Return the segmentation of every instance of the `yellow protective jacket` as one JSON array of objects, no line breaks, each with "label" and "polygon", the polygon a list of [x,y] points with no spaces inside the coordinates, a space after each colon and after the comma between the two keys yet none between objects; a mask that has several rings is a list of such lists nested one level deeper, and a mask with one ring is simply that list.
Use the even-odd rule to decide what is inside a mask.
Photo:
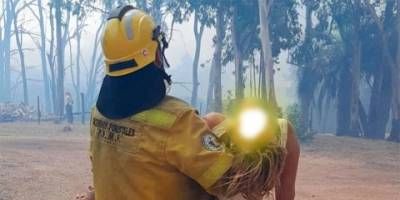
[{"label": "yellow protective jacket", "polygon": [[96,200],[191,200],[214,199],[206,191],[231,167],[233,156],[225,151],[224,146],[218,143],[214,134],[210,132],[205,122],[198,115],[194,109],[184,102],[176,98],[167,96],[158,106],[122,120],[111,120],[101,115],[95,108],[92,112],[90,131],[91,137],[90,148]]}]

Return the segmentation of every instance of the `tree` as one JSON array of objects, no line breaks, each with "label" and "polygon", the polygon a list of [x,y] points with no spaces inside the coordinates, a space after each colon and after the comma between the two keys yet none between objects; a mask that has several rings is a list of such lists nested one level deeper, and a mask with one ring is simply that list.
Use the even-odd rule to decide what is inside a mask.
[{"label": "tree", "polygon": [[[235,94],[237,101],[243,98],[245,94],[244,89],[245,89],[246,69],[244,65],[244,61],[249,60],[254,55],[254,51],[260,49],[260,41],[258,35],[259,18],[256,14],[257,8],[258,5],[256,1],[232,1],[231,6],[231,10],[230,14],[231,18],[230,29],[232,48],[228,47],[227,51],[234,54],[229,56],[234,57],[235,71]],[[232,49],[230,52],[228,49]]]},{"label": "tree", "polygon": [[54,0],[55,17],[56,33],[56,44],[57,72],[56,91],[55,112],[58,116],[62,116],[63,115],[64,105],[64,72],[65,74],[64,67],[64,51],[65,45],[62,40],[62,6],[64,2],[63,0]]},{"label": "tree", "polygon": [[[4,99],[4,63],[4,57],[3,36],[3,29],[1,25],[0,30],[0,101]],[[4,4],[5,6],[4,0],[2,0],[1,5],[1,9],[2,11],[0,15],[0,20],[3,21],[5,11]]]},{"label": "tree", "polygon": [[47,46],[46,42],[46,38],[47,36],[45,30],[45,21],[43,7],[42,0],[37,0],[37,14],[35,11],[31,6],[28,7],[35,18],[39,24],[40,33],[39,38],[40,38],[40,42],[34,40],[35,43],[37,47],[40,51],[41,67],[42,76],[43,80],[43,89],[45,97],[44,99],[45,109],[48,112],[52,112],[52,107],[53,102],[51,100],[50,81],[48,72],[48,68],[46,54],[46,46]]},{"label": "tree", "polygon": [[399,85],[400,85],[400,36],[400,3],[398,0],[397,3],[397,54],[396,58],[397,62],[393,69],[394,71],[392,72],[394,79],[392,85],[393,92],[392,113],[392,127],[389,138],[390,140],[399,142],[400,140],[400,89]]},{"label": "tree", "polygon": [[[64,89],[65,67],[64,61],[66,44],[69,39],[69,26],[72,7],[72,1],[57,0],[53,0],[47,3],[49,7],[48,11],[49,15],[48,20],[50,27],[50,38],[46,37],[44,18],[44,9],[42,4],[41,6],[41,1],[38,1],[38,13],[33,15],[39,22],[41,34],[40,33],[41,41],[35,43],[41,50],[42,72],[44,84],[49,86],[51,92],[45,90],[46,100],[48,95],[51,96],[51,100],[53,108],[52,109],[57,116],[61,118],[63,116],[64,106]],[[46,57],[49,68],[46,67],[44,57]],[[47,75],[47,68],[50,69],[50,76]],[[30,7],[31,12],[34,13],[36,12]],[[48,39],[49,46],[46,45],[47,41]],[[48,77],[48,84],[46,80]]]},{"label": "tree", "polygon": [[391,65],[392,85],[392,90],[393,95],[392,102],[392,128],[390,132],[389,140],[400,142],[400,86],[399,88],[400,82],[400,3],[398,0],[397,2],[397,16],[395,20],[396,22],[397,20],[396,27],[395,25],[396,29],[394,32],[395,37],[397,34],[397,43],[396,47],[397,51],[396,57],[396,63],[393,64],[395,65]]},{"label": "tree", "polygon": [[[103,58],[101,50],[101,32],[105,21],[107,17],[107,13],[103,12],[100,17],[101,17],[100,22],[96,30],[95,35],[93,39],[93,45],[89,67],[87,71],[88,76],[86,84],[86,90],[85,94],[86,104],[85,106],[87,109],[92,107],[93,104],[95,104],[96,96],[98,90],[97,85],[99,76],[102,72],[103,66]],[[108,0],[103,0],[102,3],[103,8],[108,11],[112,9],[114,1]]]},{"label": "tree", "polygon": [[0,64],[1,64],[0,69],[0,81],[1,79],[0,86],[0,100],[4,100],[8,101],[11,97],[11,80],[10,59],[11,55],[10,54],[10,46],[12,31],[12,26],[14,18],[14,12],[13,7],[15,7],[19,0],[14,1],[12,0],[5,0],[5,8],[3,12],[3,37],[1,41]]},{"label": "tree", "polygon": [[262,58],[264,66],[263,69],[264,76],[266,77],[266,83],[268,87],[263,95],[263,99],[267,99],[273,106],[277,106],[277,101],[276,101],[274,85],[273,72],[273,64],[272,51],[270,35],[269,26],[269,21],[268,17],[274,0],[258,0],[259,7],[260,29],[260,35],[262,50]]},{"label": "tree", "polygon": [[347,56],[348,54],[352,59],[347,60],[339,73],[340,73],[338,93],[337,126],[337,134],[341,135],[358,136],[362,129],[360,129],[359,109],[358,105],[359,97],[360,67],[361,59],[361,44],[360,40],[361,20],[361,2],[358,0],[352,1],[335,1],[331,4],[333,12],[333,19],[335,20],[338,30],[340,36],[343,41],[344,48]]},{"label": "tree", "polygon": [[[32,4],[33,0],[27,1],[13,0],[9,0],[4,2],[5,7],[2,14],[1,13],[0,19],[3,19],[3,28],[0,28],[0,75],[0,100],[11,101],[11,67],[10,63],[11,55],[11,41],[13,34],[18,31],[16,25],[16,18],[20,12],[28,6]],[[26,73],[22,72],[23,80],[23,85],[27,85],[26,80]],[[21,55],[23,59],[22,47],[18,49],[21,63]],[[25,71],[24,67],[20,71]],[[27,95],[27,89],[25,93]],[[11,28],[14,27],[14,30]],[[21,39],[20,37],[17,39]]]},{"label": "tree", "polygon": [[277,71],[274,68],[274,63],[278,61],[278,57],[282,50],[286,50],[296,45],[299,40],[300,32],[300,26],[298,20],[298,13],[296,8],[297,4],[294,0],[275,1],[271,0],[259,0],[258,3],[259,8],[260,28],[261,50],[261,63],[260,71],[262,83],[261,89],[263,90],[261,93],[262,98],[268,101],[273,107],[278,107],[275,94],[274,77],[274,73]]},{"label": "tree", "polygon": [[220,1],[216,7],[216,22],[215,27],[216,31],[216,35],[214,39],[214,43],[215,47],[211,67],[209,79],[210,79],[208,88],[207,97],[207,112],[213,111],[220,112],[222,111],[222,86],[221,82],[222,62],[222,54],[223,42],[225,35],[225,21],[224,17],[225,13]]},{"label": "tree", "polygon": [[194,16],[193,31],[195,39],[195,49],[192,68],[192,86],[191,103],[193,106],[197,106],[198,94],[198,90],[200,83],[199,84],[198,73],[199,61],[201,50],[202,38],[205,27],[209,27],[213,24],[215,24],[214,18],[214,14],[212,8],[203,1],[196,0],[192,0],[188,2],[190,4],[189,8],[192,12]]},{"label": "tree", "polygon": [[[387,44],[387,38],[395,40],[396,36],[394,28],[395,26],[394,6],[395,1],[387,1],[385,5],[377,2],[373,6],[367,1],[365,1],[366,9],[369,19],[363,35],[366,35],[363,47],[365,56],[363,65],[367,74],[373,78],[368,117],[368,125],[366,133],[366,137],[377,139],[384,139],[385,135],[391,107],[391,99],[394,99],[392,88],[397,88],[390,86],[393,84],[391,74],[392,71],[391,62],[396,62],[394,61],[395,54],[387,53],[389,47],[391,52],[395,52],[395,47]],[[384,11],[380,17],[378,15],[374,7],[381,7],[385,7]]]},{"label": "tree", "polygon": [[[265,56],[260,38],[265,39],[265,36],[260,36],[260,29],[262,29],[260,22],[259,5],[256,1],[249,1],[240,0],[236,1],[222,1],[226,11],[226,35],[223,47],[223,65],[233,62],[235,66],[234,74],[235,76],[235,98],[238,100],[242,99],[245,95],[246,80],[249,79],[251,86],[250,90],[254,90],[258,87],[261,91],[261,97],[268,101],[267,92],[267,85],[274,85],[272,84],[267,84],[266,69],[265,60],[260,58],[260,66],[255,65],[255,55],[259,52],[261,58]],[[278,57],[282,50],[286,50],[294,46],[297,42],[299,38],[300,28],[298,21],[298,14],[296,8],[296,1],[292,0],[286,0],[282,1],[270,1],[266,2],[272,6],[270,13],[264,17],[268,18],[268,29],[269,42],[267,42],[271,49],[271,53],[272,71],[270,78],[273,78],[274,71],[273,64],[278,61]],[[255,73],[257,71],[259,72],[258,83],[257,85]],[[271,90],[271,96],[275,96],[274,90]],[[247,69],[250,69],[248,74]],[[253,92],[246,90],[251,93]],[[276,102],[276,100],[271,101]]]},{"label": "tree", "polygon": [[101,31],[104,24],[105,23],[100,23],[95,33],[95,37],[93,39],[93,46],[88,72],[88,76],[86,84],[86,90],[85,94],[86,104],[86,108],[90,108],[95,102],[97,87],[96,88],[98,81],[99,75],[101,74],[103,67],[103,57],[101,51],[101,45],[100,47],[101,41]]},{"label": "tree", "polygon": [[[75,95],[76,108],[79,109],[81,108],[81,61],[80,63],[81,57],[81,43],[82,33],[85,26],[86,12],[85,8],[83,7],[84,1],[85,0],[79,0],[79,2],[75,2],[73,6],[73,10],[72,13],[75,17],[75,34],[74,32],[76,45],[75,63],[75,67],[71,67],[71,77],[73,84]],[[74,70],[75,68],[75,72],[74,74]]]},{"label": "tree", "polygon": [[[384,138],[389,115],[390,103],[393,89],[392,84],[391,71],[390,56],[394,56],[396,42],[389,45],[383,41],[387,40],[396,41],[397,36],[391,27],[395,27],[393,18],[395,12],[393,8],[394,1],[378,2],[371,4],[367,1],[344,1],[318,2],[313,8],[318,23],[309,25],[309,21],[312,21],[312,16],[306,11],[306,33],[304,42],[293,52],[293,59],[300,67],[299,96],[301,89],[305,103],[308,95],[310,101],[316,100],[319,112],[323,112],[324,106],[336,101],[337,105],[337,135],[364,136],[371,138]],[[369,83],[371,92],[368,115],[363,106],[364,102],[360,98],[360,85]],[[385,8],[380,18],[374,8]],[[311,40],[307,39],[309,34],[307,30],[312,30]],[[311,3],[314,1],[308,0],[305,5]],[[384,49],[389,49],[390,54]],[[307,27],[315,27],[309,29]]]},{"label": "tree", "polygon": [[326,22],[325,16],[318,16],[318,23],[314,24],[312,18],[315,11],[320,6],[318,2],[313,0],[304,0],[303,2],[306,8],[305,9],[306,14],[305,17],[305,33],[304,40],[295,48],[294,53],[294,58],[297,65],[299,66],[298,71],[298,85],[297,92],[299,100],[299,104],[300,112],[301,117],[297,121],[306,133],[300,133],[306,135],[310,133],[312,128],[312,102],[314,101],[314,97],[320,77],[319,76],[315,69],[317,64],[314,59],[320,49],[318,48],[317,41],[321,42],[322,38],[318,37],[318,30],[316,27],[314,30],[313,26],[319,27],[322,23]]},{"label": "tree", "polygon": [[18,11],[15,10],[15,6],[14,9],[13,7],[15,15],[14,18],[14,25],[15,37],[18,49],[19,55],[19,59],[21,68],[21,72],[23,88],[23,101],[25,105],[28,105],[29,103],[28,87],[27,78],[25,61],[25,57],[24,52],[22,47],[23,39],[23,31],[21,27],[18,27],[17,23],[18,19]]},{"label": "tree", "polygon": [[199,17],[199,15],[197,9],[194,13],[194,23],[193,28],[195,39],[195,53],[193,61],[192,74],[192,83],[193,85],[191,99],[191,103],[194,107],[195,106],[197,105],[198,93],[199,80],[198,79],[198,70],[200,54],[201,45],[202,37],[205,25],[204,23],[200,22]]},{"label": "tree", "polygon": [[[360,1],[333,1],[329,2],[305,1],[306,5],[306,33],[305,40],[295,52],[294,59],[301,66],[300,73],[299,92],[302,110],[308,131],[311,125],[311,102],[315,100],[315,96],[318,96],[317,100],[321,113],[322,105],[325,101],[330,104],[332,98],[336,100],[337,106],[337,135],[345,135],[358,136],[361,130],[363,130],[360,115],[360,106],[359,93],[361,62],[361,46],[360,35],[362,26],[361,21],[362,11]],[[312,22],[312,10],[317,9],[316,15],[318,20],[314,29]]]}]

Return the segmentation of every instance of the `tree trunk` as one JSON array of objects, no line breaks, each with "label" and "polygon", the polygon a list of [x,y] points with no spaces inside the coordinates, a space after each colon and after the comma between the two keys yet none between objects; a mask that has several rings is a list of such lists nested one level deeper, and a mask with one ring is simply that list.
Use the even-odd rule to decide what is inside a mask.
[{"label": "tree trunk", "polygon": [[50,83],[48,75],[47,67],[46,54],[46,36],[44,22],[43,12],[42,5],[42,1],[38,0],[39,27],[40,27],[40,47],[41,65],[43,80],[43,84],[45,99],[44,98],[45,108],[47,112],[51,112],[52,110],[52,103],[50,95]]},{"label": "tree trunk", "polygon": [[387,62],[383,62],[384,64],[383,66],[378,68],[374,78],[370,100],[368,119],[368,125],[365,136],[372,139],[384,139],[385,137],[386,126],[389,119],[389,115],[390,111],[392,94],[391,93],[391,83],[390,70],[388,66],[387,67]]},{"label": "tree trunk", "polygon": [[358,101],[358,105],[360,120],[361,128],[362,128],[361,132],[364,134],[361,136],[365,136],[366,132],[365,128],[366,130],[368,127],[368,119],[367,114],[363,105],[360,99]]},{"label": "tree trunk", "polygon": [[267,100],[267,84],[266,80],[265,63],[263,58],[264,56],[263,48],[262,50],[261,48],[260,53],[260,62],[259,83],[259,95],[258,93],[259,98]]},{"label": "tree trunk", "polygon": [[361,124],[359,116],[359,91],[360,69],[361,49],[361,45],[359,39],[355,38],[352,45],[352,61],[350,67],[350,69],[346,68],[341,71],[339,87],[338,95],[337,126],[337,135],[341,136],[345,135],[348,136],[357,137],[360,135],[360,131],[362,130],[360,126]]},{"label": "tree trunk", "polygon": [[[360,136],[360,133],[363,129],[360,127],[361,125],[359,114],[359,103],[360,89],[359,91],[360,85],[360,79],[361,75],[360,75],[361,53],[361,42],[356,38],[353,45],[352,66],[351,70],[352,78],[351,91],[352,89],[351,96],[351,113],[350,118],[351,116],[350,125],[350,136],[356,137]],[[358,30],[357,28],[357,32],[358,34]]]},{"label": "tree trunk", "polygon": [[10,62],[11,54],[10,56],[11,48],[10,50],[11,34],[11,29],[13,21],[13,15],[14,15],[12,7],[13,7],[13,1],[6,1],[5,14],[4,12],[5,17],[4,22],[4,35],[2,43],[3,54],[3,68],[4,72],[3,79],[3,83],[0,83],[4,87],[2,88],[3,96],[3,100],[7,101],[11,100],[11,77]]},{"label": "tree trunk", "polygon": [[231,28],[232,36],[232,40],[234,52],[235,76],[235,96],[236,100],[238,100],[243,99],[244,95],[244,84],[243,73],[244,75],[243,64],[241,48],[244,48],[239,46],[240,40],[240,34],[241,30],[237,30],[238,10],[236,6],[235,6],[233,10],[233,16]]},{"label": "tree trunk", "polygon": [[214,94],[215,80],[214,82],[216,74],[215,73],[215,67],[214,61],[215,63],[215,59],[213,58],[210,71],[209,74],[209,81],[207,93],[207,102],[206,113],[215,111],[214,100]]},{"label": "tree trunk", "polygon": [[390,132],[390,135],[389,140],[400,142],[400,68],[400,15],[399,13],[400,9],[400,3],[398,0],[397,3],[397,47],[396,64],[392,68],[392,73],[391,71],[392,79],[392,88],[393,92],[392,105],[392,128]]},{"label": "tree trunk", "polygon": [[[197,11],[195,11],[194,16],[194,25],[193,30],[194,28],[195,43],[196,47],[195,48],[195,53],[193,62],[192,79],[192,91],[191,102],[192,106],[197,107],[198,91],[199,83],[200,85],[198,78],[198,71],[199,61],[201,46],[202,37],[204,29],[204,23],[199,22],[199,17]],[[199,29],[199,25],[200,23],[200,27]]]},{"label": "tree trunk", "polygon": [[0,28],[0,101],[3,101],[4,99],[4,59],[3,42],[3,30],[1,26]]},{"label": "tree trunk", "polygon": [[[310,52],[309,54],[306,54],[304,67],[299,68],[300,73],[298,91],[298,95],[300,103],[301,115],[301,123],[304,125],[306,133],[303,134],[308,134],[311,130],[311,124],[312,124],[310,115],[311,111],[311,105],[314,95],[314,91],[311,87],[312,82],[307,78],[313,75],[313,60],[311,53],[311,49],[307,48],[306,52]],[[311,47],[312,43],[311,38],[312,40],[312,9],[310,4],[306,4],[306,19],[305,36],[303,45],[307,45],[307,47]]]},{"label": "tree trunk", "polygon": [[311,131],[312,126],[311,115],[311,107],[310,107],[312,99],[309,98],[311,97],[307,94],[303,94],[305,95],[300,95],[299,99],[300,101],[301,116],[300,123],[302,123],[303,124],[305,129],[304,128],[305,133],[300,133],[306,135],[310,133]]},{"label": "tree trunk", "polygon": [[76,38],[76,59],[75,66],[76,64],[76,84],[74,88],[75,88],[75,96],[76,108],[77,110],[81,109],[81,96],[80,98],[81,90],[81,86],[80,63],[81,45],[81,29],[79,21],[79,15],[77,15],[76,18],[76,29],[77,33]]},{"label": "tree trunk", "polygon": [[[392,94],[391,86],[390,67],[390,62],[384,58],[382,58],[383,65],[377,69],[374,75],[374,81],[370,101],[369,117],[368,122],[368,126],[366,134],[366,137],[374,139],[385,139],[386,126],[389,119],[389,115],[390,111]],[[388,28],[386,23],[394,16],[391,14],[394,5],[394,1],[390,1],[386,3],[384,14],[384,23],[380,25],[380,21],[378,22],[378,26],[384,29]],[[368,3],[367,5],[371,12],[375,12]],[[382,42],[382,48],[386,48],[386,42]],[[372,16],[376,17],[375,15]],[[377,20],[376,18],[373,19]]]},{"label": "tree trunk", "polygon": [[399,92],[400,86],[399,88],[400,82],[400,72],[399,68],[400,62],[398,62],[397,66],[393,72],[392,79],[394,79],[392,89],[393,89],[392,108],[392,127],[390,133],[390,135],[388,139],[392,141],[400,142],[400,90]]},{"label": "tree trunk", "polygon": [[54,39],[54,21],[53,8],[51,5],[49,12],[50,18],[49,16],[51,38],[50,41],[49,52],[47,56],[48,61],[50,70],[50,85],[53,109],[52,107],[53,113],[57,115],[58,111],[57,96],[56,79],[55,58],[54,52],[55,48],[54,49],[55,44]]},{"label": "tree trunk", "polygon": [[[350,44],[344,43],[346,51],[351,57],[351,61],[347,67],[341,70],[337,106],[337,134],[355,137],[360,136],[361,130],[366,129],[360,125],[362,125],[360,120],[359,105],[359,98],[360,94],[359,87],[360,83],[361,53],[361,42],[359,37],[360,33],[360,15],[356,15],[351,19],[352,24],[350,26],[351,29],[343,28],[350,25],[339,23],[339,32],[342,39],[350,39]],[[354,12],[359,11],[361,2],[357,0],[353,3]],[[347,38],[349,33],[351,38]]]},{"label": "tree trunk", "polygon": [[343,69],[340,73],[339,89],[338,93],[337,112],[337,135],[342,136],[344,135],[349,136],[356,137],[360,136],[360,131],[364,129],[361,127],[361,123],[359,113],[359,83],[360,79],[361,45],[356,35],[353,40],[352,49],[352,59],[351,63],[349,67]]},{"label": "tree trunk", "polygon": [[[400,77],[399,62],[399,54],[400,24],[400,16],[397,12],[397,24],[396,22],[398,40],[397,43],[397,54],[396,58],[391,55],[388,43],[388,40],[385,29],[386,28],[384,24],[379,18],[376,12],[374,7],[368,2],[366,2],[366,6],[377,26],[382,40],[382,47],[383,59],[387,62],[390,67],[391,82],[392,86],[392,101],[391,105],[392,115],[392,129],[388,140],[400,141],[400,86],[399,88],[400,82]],[[386,5],[385,12],[385,20],[387,20],[389,15],[392,11],[391,11],[394,5],[394,1],[389,1]],[[399,1],[397,0],[397,11],[399,11],[400,9]],[[390,10],[389,12],[386,11]]]},{"label": "tree trunk", "polygon": [[214,65],[215,70],[214,91],[214,98],[215,111],[218,112],[222,112],[222,85],[221,81],[222,65],[222,51],[223,41],[225,34],[224,17],[224,13],[222,8],[218,8],[217,14],[216,25],[216,35],[217,37],[215,55],[214,53],[215,63],[214,62],[215,66]]},{"label": "tree trunk", "polygon": [[101,31],[102,29],[102,24],[100,24],[96,31],[95,37],[93,41],[94,45],[93,51],[92,51],[90,68],[88,77],[87,81],[86,94],[86,99],[85,104],[86,102],[85,108],[90,108],[95,102],[95,95],[97,91],[96,84],[98,74],[101,72],[98,65],[103,61],[101,53],[98,51],[100,42]]},{"label": "tree trunk", "polygon": [[268,17],[273,1],[274,0],[258,0],[259,7],[260,27],[260,34],[261,44],[263,51],[263,55],[262,59],[265,66],[265,71],[264,71],[268,88],[267,89],[268,101],[272,106],[277,108],[277,103],[275,95],[274,80],[274,71],[273,67],[274,63],[272,55],[272,49],[270,37],[269,26],[269,21]]},{"label": "tree trunk", "polygon": [[62,36],[62,14],[61,7],[63,4],[63,0],[56,0],[54,4],[55,5],[56,35],[57,67],[57,81],[56,88],[57,92],[56,99],[57,97],[56,106],[56,113],[59,117],[63,117],[64,107],[64,48],[64,42]]},{"label": "tree trunk", "polygon": [[250,63],[251,61],[250,68],[250,76],[249,80],[250,84],[250,96],[254,98],[255,97],[257,97],[257,80],[256,71],[258,67],[255,62],[255,56],[254,51],[253,51],[250,58]]},{"label": "tree trunk", "polygon": [[[17,21],[17,17],[19,16],[14,16],[14,27],[16,42],[18,49],[20,61],[21,68],[21,72],[23,87],[23,101],[25,105],[29,105],[28,92],[27,81],[26,70],[24,54],[22,47],[22,40],[23,38],[21,34],[20,36],[20,31],[18,30]],[[15,7],[14,9],[14,14],[15,12]]]},{"label": "tree trunk", "polygon": [[210,79],[209,84],[212,84],[209,87],[208,94],[207,111],[210,112],[210,111],[221,112],[222,110],[222,95],[221,72],[221,64],[222,48],[225,31],[224,28],[224,15],[222,7],[217,7],[217,15],[215,29],[216,27],[216,41],[214,53],[213,57],[212,68],[210,74]]},{"label": "tree trunk", "polygon": [[352,85],[351,74],[349,67],[344,67],[339,73],[339,84],[337,102],[337,127],[336,134],[339,136],[343,136],[350,135],[351,130],[350,125],[351,115],[351,111],[352,99],[351,101],[352,93],[352,87],[348,87]]}]

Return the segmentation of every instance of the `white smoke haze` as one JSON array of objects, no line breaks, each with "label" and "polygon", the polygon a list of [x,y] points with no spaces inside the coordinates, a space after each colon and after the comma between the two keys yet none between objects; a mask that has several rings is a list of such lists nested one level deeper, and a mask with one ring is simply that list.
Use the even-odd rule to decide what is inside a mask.
[{"label": "white smoke haze", "polygon": [[[172,86],[171,94],[190,101],[191,89],[191,83],[192,64],[194,55],[195,43],[193,31],[193,15],[189,20],[182,23],[174,25],[173,36],[169,47],[166,51],[166,55],[171,67],[168,71],[172,75],[174,82],[178,82]],[[38,23],[31,11],[36,11],[36,6],[32,6],[32,10],[28,9],[24,9],[20,14],[18,18],[19,23],[29,34],[23,34],[23,44],[25,51],[25,58],[27,65],[27,75],[30,91],[30,104],[36,104],[36,96],[43,96],[40,51],[34,42],[39,42],[40,32]],[[296,67],[288,65],[286,62],[287,55],[285,51],[280,57],[279,63],[275,66],[281,70],[275,76],[277,97],[280,104],[284,107],[294,102],[296,98]],[[83,31],[81,43],[82,86],[81,90],[86,92],[86,79],[94,44],[95,31],[101,22],[101,15],[97,12],[91,12],[85,20],[86,25]],[[204,65],[204,67],[199,67],[199,101],[205,103],[206,99],[209,73],[213,51],[213,44],[212,40],[215,34],[215,29],[212,27],[204,30],[202,42],[202,49],[200,56],[199,63]],[[13,101],[19,102],[23,101],[22,88],[20,73],[20,64],[15,39],[11,39],[11,48],[13,51],[11,62],[13,90],[12,93]],[[65,91],[73,92],[70,67],[74,67],[76,52],[76,43],[74,39],[71,41],[72,57],[71,63],[70,46],[67,45],[65,51]],[[226,96],[228,90],[234,91],[234,66],[232,62],[223,67],[222,79],[223,85],[223,95]],[[49,16],[45,16],[46,34],[50,36],[50,29],[47,25]],[[72,19],[69,26],[71,33],[75,28],[75,20]],[[167,15],[166,22],[171,22],[171,16]],[[47,3],[44,3],[46,12],[48,8]],[[0,5],[0,9],[4,9],[4,5]],[[102,83],[99,81],[98,86]],[[256,59],[256,63],[260,62]]]}]

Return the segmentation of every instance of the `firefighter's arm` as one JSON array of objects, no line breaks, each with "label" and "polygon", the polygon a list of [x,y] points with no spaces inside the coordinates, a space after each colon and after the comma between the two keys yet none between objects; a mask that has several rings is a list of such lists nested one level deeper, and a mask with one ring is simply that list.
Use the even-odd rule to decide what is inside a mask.
[{"label": "firefighter's arm", "polygon": [[280,178],[280,186],[276,188],[276,200],[294,200],[295,196],[295,184],[297,172],[299,158],[300,152],[300,147],[293,127],[289,123],[288,128],[288,134],[286,146],[287,152],[284,168]]},{"label": "firefighter's arm", "polygon": [[212,133],[207,123],[211,123],[210,122],[198,116],[194,110],[186,111],[180,115],[171,129],[166,142],[165,157],[168,163],[178,169],[183,174],[191,178],[200,184],[205,190],[209,191],[212,185],[225,174],[225,173],[231,166],[233,157],[230,153],[226,152],[223,144],[219,142],[217,137]]}]

